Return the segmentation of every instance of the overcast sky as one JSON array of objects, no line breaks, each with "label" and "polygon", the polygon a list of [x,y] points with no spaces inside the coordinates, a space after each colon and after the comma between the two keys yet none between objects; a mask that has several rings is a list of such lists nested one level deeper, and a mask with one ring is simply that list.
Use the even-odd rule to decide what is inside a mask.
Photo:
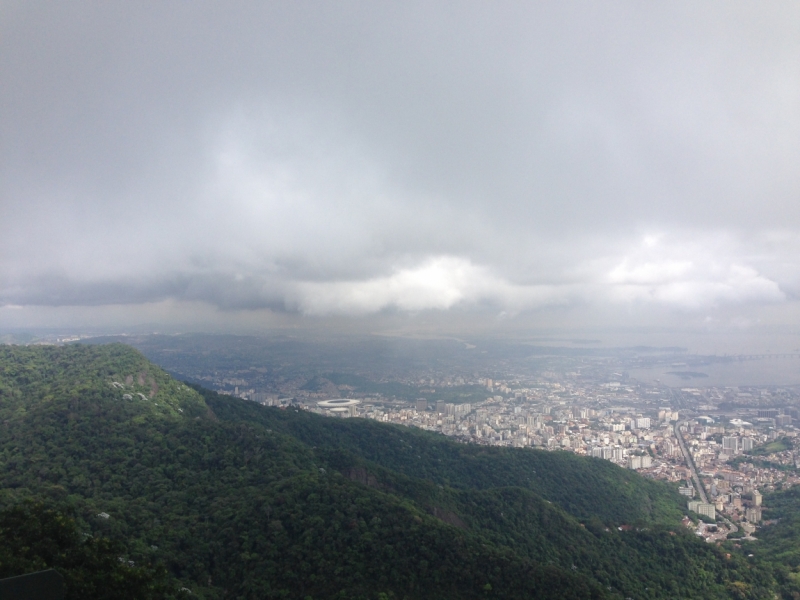
[{"label": "overcast sky", "polygon": [[406,318],[447,323],[493,322],[744,327],[759,324],[800,326],[800,2],[408,2],[2,2],[0,13],[0,326],[67,325],[75,319],[122,326],[147,321],[320,324]]}]

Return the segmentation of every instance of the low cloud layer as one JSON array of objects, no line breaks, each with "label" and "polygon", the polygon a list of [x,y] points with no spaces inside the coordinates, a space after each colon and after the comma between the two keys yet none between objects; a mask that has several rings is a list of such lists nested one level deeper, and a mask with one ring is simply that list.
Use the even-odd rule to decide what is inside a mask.
[{"label": "low cloud layer", "polygon": [[576,315],[648,307],[690,319],[730,310],[749,318],[760,310],[797,303],[800,282],[800,7],[789,2],[648,5],[632,2],[493,3],[238,3],[230,8],[211,3],[165,3],[143,9],[130,5],[67,5],[7,2],[0,10],[0,302],[0,319],[12,320],[10,307],[146,306],[161,302],[207,305],[228,312],[259,310],[313,316],[472,311],[512,317],[537,311],[570,310]]}]

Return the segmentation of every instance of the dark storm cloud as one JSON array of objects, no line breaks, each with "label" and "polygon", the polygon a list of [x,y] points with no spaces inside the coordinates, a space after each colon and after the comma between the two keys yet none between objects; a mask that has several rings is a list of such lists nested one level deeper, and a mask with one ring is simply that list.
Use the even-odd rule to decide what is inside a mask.
[{"label": "dark storm cloud", "polygon": [[632,2],[472,3],[92,3],[9,3],[0,7],[0,304],[61,306],[203,301],[226,309],[265,308],[323,315],[491,306],[510,315],[547,306],[665,306],[689,313],[725,306],[755,307],[795,302],[800,288],[800,8],[791,2],[645,4]]}]

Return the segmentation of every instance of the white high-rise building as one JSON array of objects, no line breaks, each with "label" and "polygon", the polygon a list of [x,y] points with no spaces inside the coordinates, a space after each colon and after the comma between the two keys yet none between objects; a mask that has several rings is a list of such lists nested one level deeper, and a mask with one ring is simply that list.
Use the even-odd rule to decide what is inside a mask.
[{"label": "white high-rise building", "polygon": [[652,459],[648,454],[643,456],[628,456],[628,468],[633,469],[649,468],[652,464]]},{"label": "white high-rise building", "polygon": [[697,513],[703,515],[707,516],[712,519],[716,519],[716,505],[708,503],[701,503],[698,508]]},{"label": "white high-rise building", "polygon": [[723,451],[728,454],[736,454],[739,448],[738,444],[739,442],[739,438],[734,436],[726,436],[722,438],[722,443]]},{"label": "white high-rise building", "polygon": [[716,505],[708,503],[704,503],[700,501],[689,501],[688,504],[688,509],[693,512],[710,517],[710,518],[715,519],[716,517]]},{"label": "white high-rise building", "polygon": [[613,457],[613,451],[614,449],[608,446],[604,446],[602,447],[596,447],[592,448],[591,452],[591,456],[604,459],[609,460]]}]

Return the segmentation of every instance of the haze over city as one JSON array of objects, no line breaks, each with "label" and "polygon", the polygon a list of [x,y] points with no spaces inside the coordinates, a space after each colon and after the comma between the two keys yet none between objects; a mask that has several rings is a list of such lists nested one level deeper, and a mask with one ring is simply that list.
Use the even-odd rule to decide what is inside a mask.
[{"label": "haze over city", "polygon": [[598,332],[603,344],[678,344],[706,352],[795,350],[798,344],[800,273],[800,6],[792,2],[643,3],[627,2],[180,3],[122,4],[6,2],[0,8],[0,329],[32,328],[261,332],[277,329],[418,335],[532,335],[565,331]]}]

